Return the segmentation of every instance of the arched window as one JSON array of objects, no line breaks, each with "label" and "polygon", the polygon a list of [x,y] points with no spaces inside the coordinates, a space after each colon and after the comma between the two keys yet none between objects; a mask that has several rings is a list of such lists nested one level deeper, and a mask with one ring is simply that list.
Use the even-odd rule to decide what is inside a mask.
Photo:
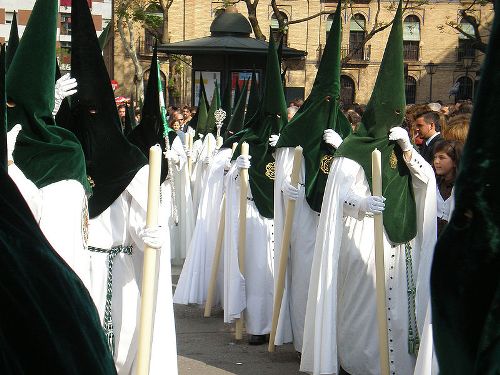
[{"label": "arched window", "polygon": [[456,96],[456,100],[463,100],[472,99],[473,93],[473,81],[470,77],[462,76],[464,77],[460,77],[457,81],[459,84],[458,92]]},{"label": "arched window", "polygon": [[335,14],[331,14],[327,17],[326,22],[326,38],[327,40],[332,26],[334,15]]},{"label": "arched window", "polygon": [[409,15],[404,19],[403,26],[403,46],[404,60],[413,61],[418,61],[420,56],[419,57],[420,47],[420,21],[418,17],[414,15]]},{"label": "arched window", "polygon": [[349,52],[356,50],[352,56],[353,60],[364,60],[364,48],[363,43],[365,38],[366,22],[365,18],[362,14],[358,13],[351,18],[350,24],[349,43]]},{"label": "arched window", "polygon": [[[462,61],[465,58],[475,58],[476,51],[473,47],[474,40],[460,32],[459,31],[458,38],[458,46],[457,57],[458,61]],[[462,31],[472,37],[475,37],[475,31],[473,26],[468,20],[462,19],[459,26]]]},{"label": "arched window", "polygon": [[161,8],[157,4],[153,4],[147,7],[146,12],[148,19],[154,24],[156,33],[152,33],[149,29],[144,28],[144,44],[140,49],[142,53],[152,53],[153,48],[154,44],[155,38],[163,34],[163,13]]},{"label": "arched window", "polygon": [[415,104],[416,102],[416,91],[417,83],[415,78],[411,76],[407,75],[405,79],[405,88],[406,104]]},{"label": "arched window", "polygon": [[354,82],[350,77],[345,75],[341,75],[341,81],[340,79],[341,87],[340,94],[342,103],[344,108],[348,106],[353,104],[355,100],[355,87]]},{"label": "arched window", "polygon": [[[271,17],[271,21],[270,25],[271,29],[271,35],[274,39],[276,43],[279,43],[282,36],[283,40],[283,45],[286,46],[288,45],[288,36],[287,31],[288,33],[288,27],[286,27],[282,34],[279,29],[279,24],[276,15],[273,13]],[[288,17],[285,13],[280,11],[279,13],[283,18],[284,22],[288,22]]]}]

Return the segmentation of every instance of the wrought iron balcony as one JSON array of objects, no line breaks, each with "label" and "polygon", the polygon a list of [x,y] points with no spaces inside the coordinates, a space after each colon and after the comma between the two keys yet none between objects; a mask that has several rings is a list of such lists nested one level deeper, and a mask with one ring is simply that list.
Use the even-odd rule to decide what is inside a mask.
[{"label": "wrought iron balcony", "polygon": [[371,45],[366,45],[358,47],[357,45],[352,44],[341,47],[341,57],[342,59],[349,55],[351,51],[355,50],[351,57],[350,61],[360,63],[358,62],[363,62],[367,63],[370,61],[371,53]]},{"label": "wrought iron balcony", "polygon": [[403,59],[406,61],[421,61],[422,55],[422,48],[419,44],[419,42],[406,42],[406,40],[403,44]]},{"label": "wrought iron balcony", "polygon": [[457,62],[461,62],[466,58],[470,58],[475,59],[476,57],[476,49],[471,46],[473,45],[469,44],[467,44],[460,46],[456,47],[456,60]]}]

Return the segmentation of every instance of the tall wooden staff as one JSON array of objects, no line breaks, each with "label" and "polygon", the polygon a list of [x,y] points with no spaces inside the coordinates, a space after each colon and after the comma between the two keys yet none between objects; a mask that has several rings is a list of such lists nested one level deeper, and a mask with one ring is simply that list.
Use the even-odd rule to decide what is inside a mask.
[{"label": "tall wooden staff", "polygon": [[[137,365],[137,375],[148,375],[150,366],[151,348],[154,320],[154,308],[157,291],[157,272],[159,252],[158,250],[146,246],[144,250],[143,277],[142,284],[140,320]],[[149,162],[148,197],[147,208],[146,227],[156,227],[158,222],[158,214],[160,190],[161,159],[162,151],[159,145],[150,147]]]},{"label": "tall wooden staff", "polygon": [[[213,304],[214,297],[218,270],[222,248],[224,234],[225,224],[225,194],[223,194],[222,201],[222,206],[215,249],[214,256],[212,264],[211,273],[204,313],[204,317],[211,317],[211,308]],[[233,143],[232,148],[232,154],[236,150],[237,143]]]},{"label": "tall wooden staff", "polygon": [[[288,200],[280,252],[279,268],[275,292],[273,312],[271,332],[268,347],[268,352],[274,352],[275,348],[274,344],[284,291],[284,284],[288,259],[292,226],[296,201],[294,200]],[[298,184],[299,176],[301,165],[303,148],[298,145],[295,149],[293,165],[291,177],[291,185],[297,188]]]},{"label": "tall wooden staff", "polygon": [[[193,146],[193,138],[192,134],[188,132],[186,135],[187,149],[192,152]],[[187,160],[188,172],[189,177],[191,177],[192,171],[192,156],[190,155]]]},{"label": "tall wooden staff", "polygon": [[[389,355],[388,346],[386,304],[385,273],[384,259],[383,226],[383,214],[374,214],[374,229],[375,251],[376,283],[377,317],[378,325],[379,343],[380,363],[381,375],[389,375]],[[382,196],[381,152],[376,148],[372,153],[372,187],[374,196]]]},{"label": "tall wooden staff", "polygon": [[[246,239],[246,223],[247,201],[248,179],[248,169],[242,168],[240,171],[240,202],[239,219],[238,242],[238,259],[240,271],[244,278],[245,272]],[[236,320],[236,327],[235,338],[240,341],[243,337],[243,323],[244,311],[242,311],[239,319]],[[248,143],[244,142],[241,145],[241,155],[249,155],[249,147]]]}]

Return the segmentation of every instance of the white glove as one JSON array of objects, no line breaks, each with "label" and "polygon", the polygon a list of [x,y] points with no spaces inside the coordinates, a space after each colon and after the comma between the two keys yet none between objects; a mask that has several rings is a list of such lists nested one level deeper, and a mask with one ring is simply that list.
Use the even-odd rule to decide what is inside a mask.
[{"label": "white glove", "polygon": [[187,158],[193,157],[192,156],[192,151],[189,149],[185,149],[185,153]]},{"label": "white glove", "polygon": [[269,144],[271,147],[275,147],[279,139],[280,134],[276,135],[274,134],[270,136],[269,140]]},{"label": "white glove", "polygon": [[226,160],[225,164],[224,165],[224,171],[228,172],[231,167],[231,157],[228,157]]},{"label": "white glove", "polygon": [[202,159],[202,163],[207,165],[210,164],[211,160],[212,162],[212,157],[210,156],[206,156]]},{"label": "white glove", "polygon": [[297,200],[299,195],[299,188],[295,187],[291,185],[291,181],[289,179],[285,179],[283,182],[281,190],[282,190],[284,196],[290,200]]},{"label": "white glove", "polygon": [[383,212],[385,208],[385,200],[387,199],[381,196],[370,196],[363,198],[360,202],[360,210],[366,212],[364,213],[368,213],[379,214]]},{"label": "white glove", "polygon": [[7,134],[7,159],[13,161],[13,152],[14,150],[17,137],[22,128],[20,124],[16,124]]},{"label": "white glove", "polygon": [[170,159],[172,162],[176,164],[179,163],[180,159],[178,154],[173,150],[168,150],[164,152],[164,156],[166,159]]},{"label": "white glove", "polygon": [[410,141],[409,136],[407,131],[401,127],[394,127],[390,129],[389,140],[396,141],[400,147],[403,152],[412,150],[412,146]]},{"label": "white glove", "polygon": [[329,144],[335,148],[338,148],[341,144],[343,140],[342,139],[339,134],[332,129],[326,129],[324,132],[323,138],[326,143]]},{"label": "white glove", "polygon": [[202,138],[203,140],[204,135],[200,133],[199,136],[200,141]]},{"label": "white glove", "polygon": [[155,249],[159,249],[164,245],[166,235],[165,230],[160,226],[152,227],[143,229],[139,234],[140,237],[145,244],[151,248]]},{"label": "white glove", "polygon": [[237,157],[236,162],[236,166],[240,169],[246,169],[250,168],[251,164],[250,162],[251,156],[249,155],[241,155]]},{"label": "white glove", "polygon": [[75,88],[77,87],[77,83],[75,78],[71,78],[69,72],[56,81],[55,88],[55,99],[54,108],[52,113],[54,117],[57,113],[63,100],[63,99],[76,93],[77,91]]}]

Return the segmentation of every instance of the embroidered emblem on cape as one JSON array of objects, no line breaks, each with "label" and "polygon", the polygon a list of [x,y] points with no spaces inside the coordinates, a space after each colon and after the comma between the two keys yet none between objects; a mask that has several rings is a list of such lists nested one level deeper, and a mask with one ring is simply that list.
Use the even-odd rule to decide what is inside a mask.
[{"label": "embroidered emblem on cape", "polygon": [[269,179],[274,180],[275,178],[275,162],[271,162],[266,165],[266,169],[265,174]]},{"label": "embroidered emblem on cape", "polygon": [[92,180],[91,176],[87,176],[87,179],[91,187],[93,188],[95,187],[95,183],[93,179]]},{"label": "embroidered emblem on cape", "polygon": [[88,241],[89,229],[88,231],[89,220],[88,201],[86,197],[84,197],[83,200],[83,205],[81,222],[82,228],[82,239],[84,246],[85,250],[88,246]]},{"label": "embroidered emblem on cape", "polygon": [[391,169],[396,169],[398,161],[393,149],[390,156],[389,162]]},{"label": "embroidered emblem on cape", "polygon": [[324,174],[328,175],[330,170],[330,167],[332,163],[333,159],[333,155],[324,155],[320,162],[320,169]]}]

